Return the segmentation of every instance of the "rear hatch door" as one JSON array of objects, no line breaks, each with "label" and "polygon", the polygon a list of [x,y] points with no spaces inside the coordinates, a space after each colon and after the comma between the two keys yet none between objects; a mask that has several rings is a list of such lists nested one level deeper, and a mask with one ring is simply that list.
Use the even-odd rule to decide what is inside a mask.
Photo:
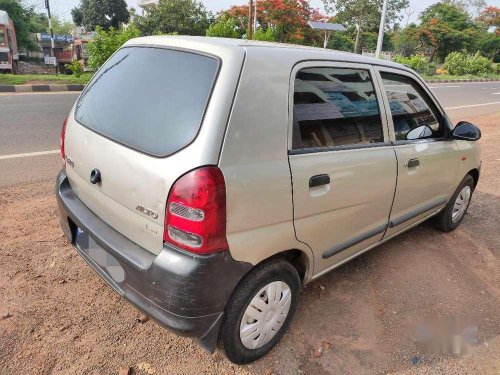
[{"label": "rear hatch door", "polygon": [[[68,119],[66,130],[65,145],[67,161],[66,170],[71,185],[76,195],[98,216],[115,229],[144,248],[156,254],[160,252],[163,246],[164,211],[169,190],[178,177],[201,162],[198,157],[189,157],[189,147],[199,132],[220,66],[220,61],[214,57],[178,50],[148,46],[132,46],[120,49],[98,72],[82,93]],[[90,177],[93,170],[99,170],[101,178],[99,183],[93,184]]]}]

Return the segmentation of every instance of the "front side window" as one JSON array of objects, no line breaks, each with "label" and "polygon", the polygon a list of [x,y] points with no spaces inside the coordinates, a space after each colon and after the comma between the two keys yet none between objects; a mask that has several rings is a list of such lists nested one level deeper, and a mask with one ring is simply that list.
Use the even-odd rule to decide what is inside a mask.
[{"label": "front side window", "polygon": [[302,69],[297,73],[294,86],[294,122],[293,149],[310,148],[326,148],[338,146],[361,145],[367,145],[384,141],[383,131],[379,108],[373,84],[368,70],[345,68],[332,68],[323,67]]},{"label": "front side window", "polygon": [[5,37],[4,30],[2,29],[0,29],[0,44],[5,44]]},{"label": "front side window", "polygon": [[400,75],[382,72],[381,75],[388,99],[393,121],[396,141],[411,140],[433,138],[440,138],[444,136],[444,131],[443,127],[435,114],[436,112],[432,110],[433,106],[423,92],[419,85],[410,78]]}]

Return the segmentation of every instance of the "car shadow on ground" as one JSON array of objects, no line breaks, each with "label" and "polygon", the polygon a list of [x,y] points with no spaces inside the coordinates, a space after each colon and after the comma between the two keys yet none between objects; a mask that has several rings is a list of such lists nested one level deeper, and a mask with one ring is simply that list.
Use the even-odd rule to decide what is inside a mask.
[{"label": "car shadow on ground", "polygon": [[385,373],[389,371],[411,371],[419,366],[436,366],[443,361],[459,361],[461,356],[436,353],[424,353],[417,348],[415,341],[417,327],[425,321],[446,318],[458,320],[478,327],[481,337],[480,344],[500,336],[500,328],[495,322],[500,314],[500,280],[497,276],[500,265],[492,252],[499,250],[497,235],[500,200],[495,196],[476,190],[469,212],[458,229],[450,233],[442,233],[434,228],[431,221],[427,221],[336,269],[306,286],[302,295],[297,314],[288,333],[272,354],[272,366],[264,359],[266,366],[281,374],[301,369],[307,373],[371,373]]}]

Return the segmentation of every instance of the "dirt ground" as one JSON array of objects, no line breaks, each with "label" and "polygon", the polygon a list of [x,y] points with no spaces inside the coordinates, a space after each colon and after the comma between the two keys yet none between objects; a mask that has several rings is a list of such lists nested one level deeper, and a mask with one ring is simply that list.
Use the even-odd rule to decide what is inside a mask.
[{"label": "dirt ground", "polygon": [[[191,340],[177,336],[151,322],[142,325],[136,322],[139,313],[110,289],[79,257],[63,237],[58,225],[58,215],[52,179],[0,189],[0,374],[117,374],[121,367],[132,367],[136,374],[353,374],[397,373],[402,374],[500,374],[500,115],[472,119],[483,129],[483,171],[469,211],[462,224],[456,231],[446,234],[438,232],[426,223],[381,246],[332,272],[306,287],[296,316],[283,340],[268,356],[249,366],[233,366],[220,352],[209,356]],[[422,319],[457,319],[478,328],[479,340],[466,355],[424,354],[415,345],[415,324]],[[324,348],[322,355],[314,356],[320,346]]]}]

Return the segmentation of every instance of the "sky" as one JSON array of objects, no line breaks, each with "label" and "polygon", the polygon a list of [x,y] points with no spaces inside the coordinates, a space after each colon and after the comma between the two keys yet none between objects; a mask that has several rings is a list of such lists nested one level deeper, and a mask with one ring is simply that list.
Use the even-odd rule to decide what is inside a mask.
[{"label": "sky", "polygon": [[[51,10],[52,12],[62,18],[70,20],[71,18],[71,9],[79,4],[79,0],[50,0]],[[207,9],[215,13],[220,10],[229,8],[230,5],[237,4],[243,4],[249,2],[246,0],[202,0],[202,1]],[[410,0],[410,8],[413,12],[410,17],[410,22],[417,21],[419,13],[429,6],[439,1],[437,0]],[[44,11],[44,0],[25,0],[25,3],[36,5],[40,11]],[[323,3],[321,0],[310,0],[310,4],[324,12]],[[500,7],[500,0],[487,0],[488,5],[492,5]],[[126,0],[129,6],[137,9],[137,0]],[[406,24],[406,13],[401,14],[405,17],[401,22],[402,26]]]}]

